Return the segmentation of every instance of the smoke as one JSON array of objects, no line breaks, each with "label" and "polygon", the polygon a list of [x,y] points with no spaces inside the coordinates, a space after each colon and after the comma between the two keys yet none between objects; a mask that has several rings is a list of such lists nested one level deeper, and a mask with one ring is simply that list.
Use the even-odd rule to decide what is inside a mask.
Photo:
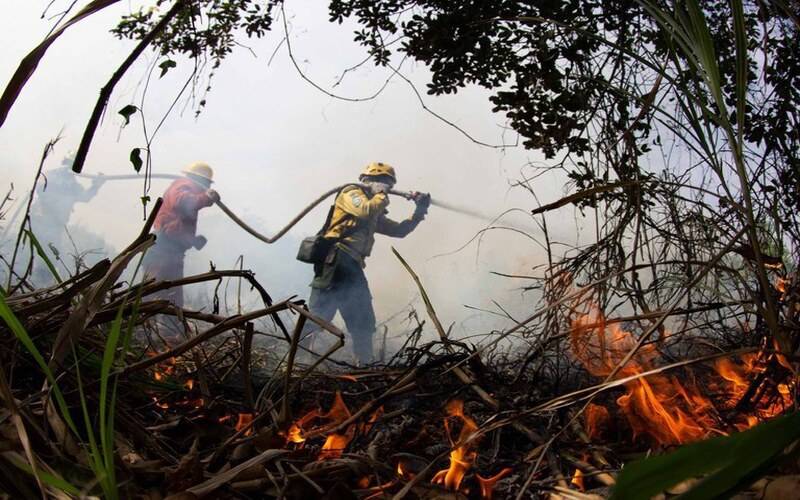
[{"label": "smoke", "polygon": [[[366,269],[379,322],[395,316],[390,328],[401,331],[410,306],[425,314],[415,285],[389,249],[393,245],[420,276],[445,326],[454,325],[454,336],[462,337],[504,328],[531,312],[537,296],[521,291],[531,280],[500,277],[491,272],[528,276],[546,260],[541,232],[525,213],[536,205],[528,192],[511,186],[525,164],[542,159],[520,148],[489,148],[479,145],[425,111],[406,82],[394,79],[376,99],[357,103],[330,98],[301,81],[283,49],[266,65],[281,36],[276,33],[251,46],[257,58],[245,49],[230,56],[213,80],[213,87],[200,118],[191,120],[192,101],[183,96],[150,145],[154,172],[175,173],[193,160],[207,161],[215,170],[215,186],[228,206],[261,232],[271,235],[316,196],[335,185],[357,180],[360,170],[370,161],[383,161],[397,167],[399,189],[429,192],[438,200],[494,215],[516,208],[525,209],[505,216],[498,224],[528,229],[530,237],[508,229],[485,230],[486,221],[432,207],[426,220],[405,240],[378,236]],[[98,89],[125,55],[128,45],[112,40],[106,29],[123,10],[110,10],[114,14],[93,19],[57,43],[24,92],[0,134],[2,178],[15,183],[19,199],[32,182],[34,161],[43,143],[65,125],[60,155],[76,145]],[[325,218],[329,204],[322,204],[276,245],[264,245],[237,227],[214,206],[200,212],[198,232],[209,239],[203,251],[189,250],[186,260],[186,274],[207,271],[212,261],[218,269],[235,267],[239,255],[276,300],[293,295],[307,299],[313,270],[294,259],[299,240],[318,231]],[[132,174],[128,158],[131,148],[144,146],[139,116],[125,129],[115,111],[132,102],[144,108],[149,131],[154,130],[193,68],[185,60],[161,79],[152,81],[142,102],[140,79],[157,59],[139,63],[113,97],[86,164],[85,173]],[[330,88],[344,69],[363,59],[364,51],[351,42],[351,27],[330,24],[322,5],[291,5],[293,48],[304,71],[321,85]],[[141,196],[159,197],[170,181],[154,180],[149,191],[138,181],[107,182],[90,203],[76,205],[69,223],[100,234],[108,247],[123,248],[137,235],[143,220]],[[425,97],[426,104],[481,141],[499,144],[516,140],[501,116],[493,114],[485,92],[467,88],[457,96]],[[0,27],[14,43],[0,57],[0,80],[7,81],[22,56],[46,28],[38,19],[38,12],[24,0],[13,0],[15,14],[0,20]],[[366,65],[348,75],[334,91],[347,96],[368,96],[383,84],[390,71]],[[186,291],[187,304],[208,308],[213,285],[195,285]],[[395,196],[389,207],[389,216],[399,221],[411,215],[413,204]],[[559,197],[563,188],[553,181],[533,186],[545,203]],[[428,70],[408,63],[401,70],[423,90]],[[567,210],[566,217],[550,228],[554,236],[566,240],[575,228]],[[247,306],[258,303],[252,294],[244,299]],[[76,54],[93,53],[91,58],[78,58]],[[493,311],[483,314],[466,306]]]}]

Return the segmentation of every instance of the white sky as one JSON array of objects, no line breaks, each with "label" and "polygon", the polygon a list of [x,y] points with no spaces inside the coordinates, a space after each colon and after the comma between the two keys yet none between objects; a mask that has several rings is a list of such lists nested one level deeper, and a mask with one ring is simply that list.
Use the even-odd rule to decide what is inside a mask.
[{"label": "white sky", "polygon": [[[508,188],[527,161],[543,162],[541,157],[518,148],[503,151],[479,146],[423,110],[407,83],[395,78],[377,99],[357,104],[331,99],[304,82],[292,66],[284,44],[267,67],[267,62],[283,35],[282,24],[275,22],[274,30],[261,40],[242,40],[256,55],[241,47],[224,62],[213,79],[207,107],[196,121],[191,106],[169,117],[153,144],[154,172],[175,173],[192,160],[207,160],[215,169],[216,187],[227,204],[255,226],[272,233],[320,193],[334,185],[355,180],[360,169],[370,161],[385,161],[398,168],[398,188],[428,191],[436,198],[495,214],[516,206],[527,210],[536,206],[529,194]],[[414,297],[414,285],[389,250],[392,243],[419,272],[445,323],[455,321],[471,331],[508,324],[493,317],[477,317],[462,304],[491,308],[493,298],[520,316],[531,310],[531,297],[524,299],[517,289],[523,282],[490,276],[490,270],[531,275],[531,267],[544,261],[543,251],[524,236],[494,231],[485,237],[478,254],[475,243],[457,255],[431,259],[435,255],[457,249],[483,227],[485,223],[434,209],[417,231],[404,240],[380,239],[367,266],[379,319],[398,311]],[[69,29],[51,48],[19,98],[0,133],[0,191],[14,181],[18,195],[29,189],[43,145],[63,129],[63,138],[47,167],[55,167],[68,150],[75,149],[100,89],[133,46],[116,39],[107,31],[123,14],[140,3],[125,1]],[[320,228],[327,204],[290,232],[292,240],[279,248],[263,245],[242,232],[214,207],[201,212],[200,232],[211,240],[205,250],[187,254],[188,271],[204,271],[211,259],[221,268],[231,267],[239,253],[275,295],[295,293],[305,297],[311,269],[293,260],[296,241]],[[319,84],[329,89],[343,70],[365,58],[365,51],[352,40],[353,26],[329,24],[325,2],[287,2],[293,52],[306,73]],[[86,173],[133,174],[128,158],[131,148],[145,145],[139,116],[124,130],[117,111],[130,102],[139,105],[142,80],[154,55],[149,51],[116,88],[84,169]],[[108,182],[90,204],[78,205],[72,222],[88,225],[119,250],[137,234],[141,223],[140,182]],[[0,23],[0,81],[5,85],[23,56],[44,37],[52,23],[39,19],[47,0],[6,0]],[[467,89],[457,96],[425,97],[427,105],[487,143],[502,143],[503,116],[493,115],[486,94],[478,89]],[[191,71],[188,60],[177,60],[179,66],[162,79],[152,78],[145,106],[148,129],[153,130]],[[334,91],[344,96],[361,97],[372,94],[388,76],[388,69],[376,68],[370,63],[346,77]],[[575,242],[573,212],[565,209],[548,221],[567,242]],[[563,195],[562,178],[535,186],[542,203],[553,201]],[[407,62],[403,71],[424,91],[428,73],[424,67]],[[411,213],[412,205],[397,199],[390,206],[390,215],[399,220]],[[168,181],[154,181],[153,197],[159,195]],[[532,227],[524,216],[514,215],[507,220]],[[516,136],[507,130],[504,141],[513,142]]]}]

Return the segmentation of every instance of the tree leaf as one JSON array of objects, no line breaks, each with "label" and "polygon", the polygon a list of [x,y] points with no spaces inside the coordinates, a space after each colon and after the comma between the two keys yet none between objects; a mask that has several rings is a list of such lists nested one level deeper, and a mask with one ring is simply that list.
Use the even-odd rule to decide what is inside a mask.
[{"label": "tree leaf", "polygon": [[169,70],[169,69],[174,68],[177,66],[176,62],[170,59],[169,59],[162,61],[159,65],[160,70],[161,68],[161,74],[160,72],[159,78],[163,77]]},{"label": "tree leaf", "polygon": [[134,105],[129,104],[122,108],[118,113],[125,118],[125,126],[130,123],[130,117],[139,109]]},{"label": "tree leaf", "polygon": [[619,477],[611,499],[648,499],[686,479],[712,473],[689,491],[680,496],[681,500],[712,498],[729,498],[733,492],[755,481],[760,474],[764,474],[788,445],[800,438],[800,413],[794,413],[759,425],[746,431],[723,437],[719,437],[684,446],[669,454],[653,457],[626,465]]},{"label": "tree leaf", "polygon": [[132,164],[134,168],[137,173],[141,170],[143,163],[141,156],[141,148],[134,148],[131,152],[129,157]]}]

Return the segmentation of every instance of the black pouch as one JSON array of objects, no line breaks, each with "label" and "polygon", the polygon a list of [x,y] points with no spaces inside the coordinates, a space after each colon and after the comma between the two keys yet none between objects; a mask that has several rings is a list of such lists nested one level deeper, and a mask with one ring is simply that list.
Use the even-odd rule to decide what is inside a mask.
[{"label": "black pouch", "polygon": [[302,240],[296,257],[299,261],[312,264],[320,264],[324,262],[335,242],[333,239],[325,238],[321,233],[313,236],[305,238]]},{"label": "black pouch", "polygon": [[301,242],[296,258],[301,262],[313,264],[322,264],[329,255],[336,242],[351,233],[358,228],[358,223],[348,231],[344,233],[337,239],[324,237],[331,222],[335,206],[335,202],[330,208],[325,223],[317,234],[303,239]]}]

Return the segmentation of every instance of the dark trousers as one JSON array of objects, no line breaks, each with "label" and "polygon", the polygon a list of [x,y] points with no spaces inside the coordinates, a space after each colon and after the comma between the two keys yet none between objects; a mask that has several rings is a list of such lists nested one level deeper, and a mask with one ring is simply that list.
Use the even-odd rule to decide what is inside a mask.
[{"label": "dark trousers", "polygon": [[[184,277],[184,250],[168,242],[158,243],[162,240],[157,239],[157,243],[148,251],[143,262],[144,274],[159,281],[173,281]],[[179,308],[183,307],[183,298],[182,287],[173,287],[173,288],[157,292],[151,295],[150,298],[155,299],[163,299],[168,300]]]},{"label": "dark trousers", "polygon": [[[143,263],[144,276],[161,281],[171,281],[180,279],[184,277],[184,265],[185,249],[165,236],[157,235],[156,244],[147,251]],[[178,308],[182,308],[184,304],[183,291],[182,287],[174,287],[149,294],[147,298],[153,300],[166,300]],[[183,327],[175,316],[164,315],[160,322],[165,328],[162,334],[170,340],[178,339]]]},{"label": "dark trousers", "polygon": [[[333,265],[336,269],[327,269],[332,275],[329,286],[324,288],[317,286],[319,280],[314,281],[308,307],[312,313],[329,322],[333,319],[337,311],[342,315],[351,338],[353,354],[362,363],[372,362],[373,356],[373,338],[376,327],[376,321],[372,303],[372,298],[364,272],[360,264],[345,252],[338,251],[334,262],[325,266]],[[307,334],[316,328],[312,324],[307,324],[306,329]]]}]

